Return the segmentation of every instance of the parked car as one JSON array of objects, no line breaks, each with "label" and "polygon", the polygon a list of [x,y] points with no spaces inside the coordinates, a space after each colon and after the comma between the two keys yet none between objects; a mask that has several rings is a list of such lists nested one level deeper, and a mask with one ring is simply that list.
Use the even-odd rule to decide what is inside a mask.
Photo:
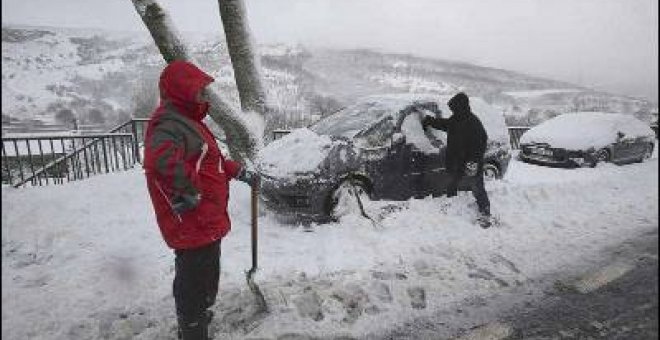
[{"label": "parked car", "polygon": [[567,113],[548,120],[530,129],[521,136],[519,157],[523,161],[542,165],[562,167],[576,167],[589,166],[593,167],[600,162],[609,162],[620,164],[639,162],[651,157],[654,147],[655,135],[653,130],[645,123],[630,115],[613,113],[591,112],[581,112],[577,113]]},{"label": "parked car", "polygon": [[[361,205],[363,200],[400,200],[444,193],[449,180],[444,168],[445,160],[446,133],[438,130],[422,128],[421,119],[424,115],[442,114],[446,117],[452,114],[445,104],[450,97],[432,97],[408,94],[366,97],[306,128],[297,129],[264,147],[257,156],[257,169],[262,175],[262,198],[267,206],[281,215],[291,217],[297,221],[328,221],[340,215],[343,202],[353,196],[357,197],[355,204]],[[478,98],[471,98],[472,109],[481,119],[489,135],[484,175],[490,180],[504,176],[511,156],[508,135],[504,121],[503,114]],[[464,182],[461,186],[464,190],[469,183]]]}]

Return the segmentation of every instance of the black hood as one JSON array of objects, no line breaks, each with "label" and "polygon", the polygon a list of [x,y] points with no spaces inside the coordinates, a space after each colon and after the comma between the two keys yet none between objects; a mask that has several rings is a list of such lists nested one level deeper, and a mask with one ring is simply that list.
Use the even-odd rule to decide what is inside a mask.
[{"label": "black hood", "polygon": [[456,117],[464,116],[471,112],[471,109],[469,103],[469,99],[467,95],[463,92],[459,92],[459,93],[452,97],[447,103],[448,106],[454,115],[458,116]]}]

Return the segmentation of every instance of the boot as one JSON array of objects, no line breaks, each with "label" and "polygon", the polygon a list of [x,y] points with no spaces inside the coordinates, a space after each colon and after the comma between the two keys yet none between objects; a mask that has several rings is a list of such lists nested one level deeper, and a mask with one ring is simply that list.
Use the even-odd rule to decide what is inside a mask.
[{"label": "boot", "polygon": [[204,313],[204,318],[207,325],[210,324],[214,316],[214,312],[211,310],[206,310]]},{"label": "boot", "polygon": [[480,228],[486,229],[490,228],[492,225],[492,220],[490,214],[486,215],[487,214],[480,214],[480,215],[477,219],[478,224],[482,227]]},{"label": "boot", "polygon": [[187,340],[210,340],[208,333],[208,326],[207,317],[205,314],[202,319],[198,321],[187,323],[180,323],[177,335],[178,339]]}]

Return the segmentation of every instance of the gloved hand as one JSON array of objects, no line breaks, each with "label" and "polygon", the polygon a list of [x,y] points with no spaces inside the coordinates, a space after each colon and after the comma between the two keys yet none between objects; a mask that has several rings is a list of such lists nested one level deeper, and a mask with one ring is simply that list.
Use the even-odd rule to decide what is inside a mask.
[{"label": "gloved hand", "polygon": [[426,129],[427,126],[431,125],[432,120],[433,122],[433,117],[429,116],[424,116],[424,117],[421,122],[423,129]]},{"label": "gloved hand", "polygon": [[255,172],[249,170],[243,167],[242,166],[241,170],[236,178],[237,179],[251,186],[256,183],[259,179],[259,175]]},{"label": "gloved hand", "polygon": [[469,161],[471,162],[467,162],[465,168],[465,176],[472,177],[476,175],[477,173],[478,168],[478,164],[475,162]]},{"label": "gloved hand", "polygon": [[176,195],[172,200],[172,208],[175,213],[179,215],[186,211],[193,209],[198,205],[201,198],[199,194],[195,195],[187,194]]}]

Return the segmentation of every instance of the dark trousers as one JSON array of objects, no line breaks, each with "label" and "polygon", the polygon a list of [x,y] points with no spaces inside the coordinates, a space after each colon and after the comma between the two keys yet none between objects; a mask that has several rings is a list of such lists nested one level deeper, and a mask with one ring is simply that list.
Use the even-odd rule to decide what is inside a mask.
[{"label": "dark trousers", "polygon": [[[479,164],[477,172],[473,178],[469,178],[470,189],[477,202],[479,212],[484,215],[490,215],[490,202],[484,185],[483,170],[483,164]],[[455,173],[450,173],[451,178],[447,190],[447,196],[452,197],[457,195],[459,183],[464,177],[460,171]]]},{"label": "dark trousers", "polygon": [[208,245],[193,249],[175,250],[175,276],[173,284],[173,292],[179,326],[183,329],[188,325],[199,323],[203,324],[205,321],[206,310],[212,306],[215,302],[218,290],[220,270],[220,239]]}]

